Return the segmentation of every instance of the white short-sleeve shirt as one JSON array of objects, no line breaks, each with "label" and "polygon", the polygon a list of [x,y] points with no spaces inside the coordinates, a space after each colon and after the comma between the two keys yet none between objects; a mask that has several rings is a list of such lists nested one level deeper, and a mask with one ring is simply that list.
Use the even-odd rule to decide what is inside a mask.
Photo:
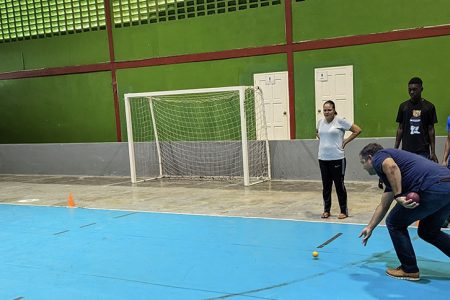
[{"label": "white short-sleeve shirt", "polygon": [[337,160],[345,158],[344,150],[342,147],[345,131],[351,129],[352,123],[345,119],[335,116],[333,120],[329,123],[324,119],[319,120],[317,124],[317,128],[320,139],[319,138],[319,143],[318,160]]}]

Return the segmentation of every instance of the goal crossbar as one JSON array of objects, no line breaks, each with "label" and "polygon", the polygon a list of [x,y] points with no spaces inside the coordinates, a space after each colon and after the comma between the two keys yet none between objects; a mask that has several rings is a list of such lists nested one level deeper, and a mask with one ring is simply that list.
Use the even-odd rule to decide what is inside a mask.
[{"label": "goal crossbar", "polygon": [[243,89],[250,88],[254,88],[251,86],[229,86],[231,87],[215,88],[192,89],[177,90],[167,91],[148,92],[138,93],[127,93],[125,94],[125,98],[133,98],[146,97],[161,96],[180,95],[184,94],[207,93],[212,93],[228,91],[239,91]]}]

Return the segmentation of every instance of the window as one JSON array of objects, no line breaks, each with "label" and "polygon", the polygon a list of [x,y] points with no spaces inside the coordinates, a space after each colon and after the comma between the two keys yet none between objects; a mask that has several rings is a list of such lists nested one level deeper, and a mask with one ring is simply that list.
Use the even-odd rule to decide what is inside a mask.
[{"label": "window", "polygon": [[141,24],[156,23],[210,15],[220,14],[261,7],[281,4],[281,0],[149,0],[145,1],[141,0],[113,0],[113,22],[115,27],[123,27],[137,25]]},{"label": "window", "polygon": [[106,23],[104,5],[104,0],[9,0],[0,0],[0,42],[8,42],[18,40],[37,38],[88,31],[106,29]]}]

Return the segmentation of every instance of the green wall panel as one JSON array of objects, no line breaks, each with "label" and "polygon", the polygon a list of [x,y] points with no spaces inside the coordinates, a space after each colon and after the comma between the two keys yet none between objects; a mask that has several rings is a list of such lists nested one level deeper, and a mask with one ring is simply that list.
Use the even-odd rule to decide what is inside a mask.
[{"label": "green wall panel", "polygon": [[0,72],[5,72],[32,69],[46,68],[90,64],[109,61],[109,50],[107,37],[107,33],[104,29],[103,31],[86,32],[72,35],[66,35],[37,39],[0,43]]},{"label": "green wall panel", "polygon": [[126,136],[126,126],[124,108],[124,93],[130,93],[173,90],[246,85],[253,85],[253,74],[258,73],[285,71],[287,70],[286,55],[269,55],[264,56],[216,61],[182,64],[121,70],[118,70],[117,75],[121,112],[122,136]]},{"label": "green wall panel", "polygon": [[72,75],[53,77],[48,77],[0,81],[1,98],[0,105],[0,143],[59,143],[82,142],[112,142],[117,140],[115,126],[115,118],[113,98],[111,86],[111,76],[109,72]]},{"label": "green wall panel", "polygon": [[395,136],[397,125],[395,121],[399,103],[408,99],[407,84],[411,77],[418,76],[424,80],[424,88],[423,97],[435,104],[439,122],[436,126],[436,135],[446,135],[445,121],[450,112],[450,103],[448,97],[450,90],[447,73],[450,68],[450,37],[434,38],[386,43],[312,51],[301,52],[295,53],[296,105],[296,124],[297,138],[315,138],[314,68],[329,67],[345,65],[354,65],[354,121],[363,128],[363,137],[384,137]]},{"label": "green wall panel", "polygon": [[[395,117],[399,103],[407,98],[407,82],[413,75],[424,78],[424,97],[436,104],[439,122],[436,128],[438,136],[446,134],[444,121],[450,113],[449,99],[450,89],[446,74],[450,68],[450,36],[310,51],[295,53],[295,84],[296,138],[314,138],[315,124],[314,83],[314,68],[354,65],[355,122],[362,126],[364,137],[394,136],[396,128]],[[95,142],[116,141],[115,116],[110,72],[9,80],[0,80],[0,143]],[[113,29],[116,61],[122,61],[274,45],[285,43],[284,8],[283,4],[228,13]],[[450,0],[377,0],[309,0],[299,2],[292,0],[294,40],[299,41],[384,32],[401,29],[448,24],[450,19]],[[254,73],[287,71],[286,55],[268,55],[255,57],[118,70],[117,75],[120,100],[120,112],[122,135],[126,139],[123,93],[183,89],[252,84]],[[93,64],[109,61],[108,39],[106,30],[88,32],[13,42],[0,43],[0,72]]]},{"label": "green wall panel", "polygon": [[438,25],[448,24],[450,20],[450,1],[446,0],[380,0],[376,1],[368,0],[315,0],[311,1],[293,2],[293,27],[294,41],[300,41],[345,36],[367,34],[381,32],[386,32],[398,29],[404,29]]},{"label": "green wall panel", "polygon": [[230,13],[199,17],[188,19],[114,29],[114,40],[116,61],[121,61],[195,53],[209,52],[234,49],[280,44],[285,43],[284,14],[284,5],[272,6]]}]

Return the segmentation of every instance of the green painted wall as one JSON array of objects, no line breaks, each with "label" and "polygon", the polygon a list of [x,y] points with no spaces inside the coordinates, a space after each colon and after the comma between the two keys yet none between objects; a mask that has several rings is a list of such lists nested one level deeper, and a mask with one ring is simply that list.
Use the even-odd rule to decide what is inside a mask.
[{"label": "green painted wall", "polygon": [[400,29],[417,28],[450,23],[450,1],[446,0],[380,0],[376,1],[370,0],[320,0],[308,1],[299,2],[293,1],[293,27],[294,41],[301,41],[336,37],[357,35],[391,31]]},{"label": "green painted wall", "polygon": [[110,72],[97,73],[13,80],[0,80],[1,99],[0,120],[0,131],[1,143],[59,143],[82,142],[107,142],[116,141],[115,118],[111,85],[111,76]]},{"label": "green painted wall", "polygon": [[253,85],[253,73],[259,73],[279,71],[283,71],[287,69],[285,55],[270,55],[264,56],[214,61],[151,67],[131,69],[117,70],[117,76],[120,99],[122,133],[125,141],[126,129],[123,94],[130,93],[173,90],[216,87],[225,86]]},{"label": "green painted wall", "polygon": [[355,122],[363,128],[363,137],[382,137],[395,136],[397,125],[395,121],[399,103],[409,98],[407,91],[407,83],[411,77],[418,76],[424,80],[424,88],[423,97],[435,104],[439,122],[436,127],[436,135],[446,135],[445,121],[450,112],[450,87],[446,73],[450,68],[450,37],[434,38],[367,45],[295,53],[296,103],[297,138],[314,138],[315,126],[314,83],[314,68],[348,65],[354,65],[354,110]]},{"label": "green painted wall", "polygon": [[[355,121],[364,128],[363,136],[393,136],[395,131],[395,115],[399,103],[407,98],[406,84],[411,76],[422,76],[425,86],[424,96],[436,104],[440,122],[437,127],[437,135],[445,134],[444,119],[449,114],[447,73],[450,68],[450,37],[434,38],[302,52],[295,53],[295,84],[296,138],[313,138],[315,125],[313,68],[354,64]],[[117,141],[111,78],[109,71],[95,73],[0,81],[0,143],[92,142]],[[113,29],[113,35],[116,60],[121,61],[283,44],[285,44],[284,3],[277,5],[203,17]],[[312,40],[342,36],[347,36],[446,24],[450,23],[450,1],[444,0],[326,0],[292,1],[294,41]],[[120,100],[120,115],[123,140],[126,140],[125,119],[122,97],[123,93],[252,84],[253,73],[287,71],[287,55],[269,55],[256,57],[118,70],[117,77]],[[93,64],[110,61],[106,30],[97,31],[0,44],[0,72]]]},{"label": "green painted wall", "polygon": [[114,29],[114,41],[116,60],[121,61],[195,53],[209,52],[279,44],[283,44],[285,40],[284,19],[284,4],[259,8],[208,16],[145,25]]},{"label": "green painted wall", "polygon": [[5,43],[0,43],[0,72],[20,71],[21,70],[46,68],[57,67],[83,65],[109,61],[109,50],[106,30],[101,31],[85,32],[77,34],[59,36]]}]

